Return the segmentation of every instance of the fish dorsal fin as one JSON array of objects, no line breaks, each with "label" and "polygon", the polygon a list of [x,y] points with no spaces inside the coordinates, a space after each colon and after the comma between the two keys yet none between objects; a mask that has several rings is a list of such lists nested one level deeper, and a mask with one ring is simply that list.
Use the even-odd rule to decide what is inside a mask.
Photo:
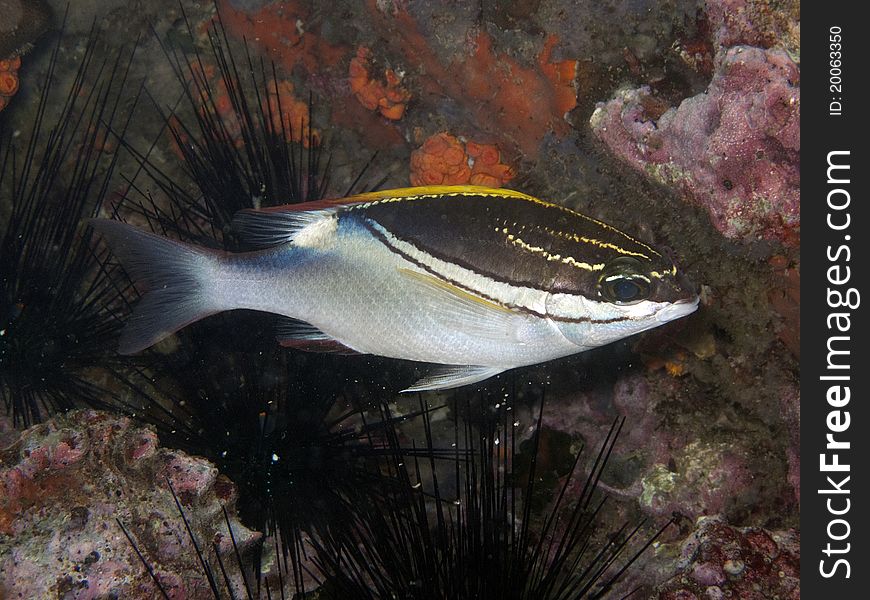
[{"label": "fish dorsal fin", "polygon": [[329,223],[342,208],[358,205],[399,202],[440,195],[476,194],[505,196],[517,198],[531,199],[524,194],[510,190],[494,189],[477,186],[426,186],[422,187],[373,191],[336,199],[328,199],[256,209],[245,209],[235,214],[232,227],[244,242],[256,247],[269,247],[290,242],[299,242],[299,234],[304,230],[315,235],[305,235],[301,246],[319,246],[323,241],[322,231],[330,229]]},{"label": "fish dorsal fin", "polygon": [[[269,247],[300,240],[307,241],[309,246],[318,241],[322,242],[323,238],[334,232],[337,225],[336,216],[337,207],[305,210],[292,210],[288,206],[262,210],[248,209],[240,211],[235,215],[231,225],[242,241],[255,247]],[[307,235],[303,232],[314,233],[318,235]]]},{"label": "fish dorsal fin", "polygon": [[440,365],[434,372],[418,381],[414,385],[400,391],[403,393],[450,389],[480,382],[496,375],[507,369],[500,367],[495,367],[460,365]]},{"label": "fish dorsal fin", "polygon": [[357,352],[314,326],[306,322],[288,318],[283,318],[278,321],[276,336],[278,342],[281,346],[311,352],[350,354],[357,354]]},{"label": "fish dorsal fin", "polygon": [[400,267],[399,272],[401,276],[418,288],[419,293],[415,294],[416,301],[424,305],[428,316],[444,328],[499,342],[517,342],[518,327],[525,318],[523,314],[466,291],[448,282],[426,273]]}]

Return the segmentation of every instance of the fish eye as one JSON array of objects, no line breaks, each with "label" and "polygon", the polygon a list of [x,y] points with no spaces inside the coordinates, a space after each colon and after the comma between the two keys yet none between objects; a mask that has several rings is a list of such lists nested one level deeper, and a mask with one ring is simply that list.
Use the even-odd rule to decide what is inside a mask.
[{"label": "fish eye", "polygon": [[620,257],[606,265],[599,279],[598,286],[599,294],[609,302],[626,305],[635,303],[647,299],[651,292],[651,284],[649,279],[642,271],[642,265],[640,261],[632,257]]}]

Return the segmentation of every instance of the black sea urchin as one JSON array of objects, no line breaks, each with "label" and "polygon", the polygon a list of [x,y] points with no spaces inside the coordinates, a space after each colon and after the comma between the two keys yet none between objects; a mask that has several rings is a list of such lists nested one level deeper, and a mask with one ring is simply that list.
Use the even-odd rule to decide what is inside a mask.
[{"label": "black sea urchin", "polygon": [[119,154],[106,152],[126,130],[138,96],[130,98],[125,93],[133,53],[103,53],[95,29],[90,31],[79,66],[65,95],[58,104],[54,89],[62,37],[54,48],[29,129],[25,127],[24,144],[20,146],[7,120],[13,118],[6,112],[0,125],[0,196],[12,205],[0,232],[0,395],[16,424],[25,426],[44,418],[47,413],[83,404],[95,407],[126,403],[114,389],[136,389],[126,369],[129,363],[114,352],[130,290],[119,269],[105,260],[105,254],[94,251],[90,233],[81,227],[82,218],[96,216],[109,190]]},{"label": "black sea urchin", "polygon": [[623,422],[615,422],[579,490],[568,493],[572,478],[577,476],[578,453],[563,485],[544,513],[536,516],[531,506],[538,498],[536,464],[540,456],[540,412],[533,427],[526,474],[521,474],[516,431],[519,423],[508,417],[513,414],[502,409],[496,418],[478,416],[456,432],[457,445],[464,444],[469,452],[469,460],[456,461],[456,495],[443,491],[444,483],[434,479],[430,493],[421,493],[426,486],[419,461],[410,474],[397,460],[391,472],[404,483],[399,490],[357,508],[352,528],[316,541],[319,565],[326,577],[325,598],[390,598],[437,599],[455,598],[560,600],[606,597],[613,585],[640,553],[623,558],[641,527],[623,525],[604,531],[604,499],[594,490]]},{"label": "black sea urchin", "polygon": [[[248,46],[244,45],[241,59],[232,49],[218,11],[216,19],[207,29],[207,50],[200,51],[192,28],[185,15],[188,53],[164,44],[163,51],[182,89],[181,99],[176,106],[167,107],[154,100],[176,153],[181,159],[181,169],[193,186],[180,185],[176,177],[157,166],[150,159],[151,150],[138,153],[142,170],[149,179],[148,189],[157,189],[157,197],[141,189],[139,180],[132,181],[130,192],[121,205],[146,218],[153,230],[201,245],[232,250],[244,250],[232,232],[232,219],[239,210],[322,199],[327,195],[330,185],[330,162],[326,137],[312,125],[312,114],[316,108],[310,96],[307,102],[294,98],[290,81],[280,77],[274,64],[252,58]],[[364,172],[364,167],[346,193],[357,186]]]}]

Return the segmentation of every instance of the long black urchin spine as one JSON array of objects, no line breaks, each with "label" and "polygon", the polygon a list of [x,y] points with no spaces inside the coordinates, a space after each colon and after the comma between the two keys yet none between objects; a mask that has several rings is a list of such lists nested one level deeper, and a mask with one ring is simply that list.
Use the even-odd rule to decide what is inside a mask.
[{"label": "long black urchin spine", "polygon": [[47,414],[82,404],[99,407],[125,402],[119,390],[137,385],[127,363],[114,351],[132,291],[120,270],[108,261],[105,252],[96,251],[82,220],[97,216],[110,190],[120,153],[111,151],[130,126],[139,92],[129,95],[127,85],[134,51],[105,53],[95,27],[88,36],[82,56],[65,96],[55,94],[64,37],[61,33],[53,50],[30,128],[24,128],[23,147],[10,130],[0,131],[0,197],[11,200],[11,211],[0,232],[0,395],[15,424],[28,425],[44,418]]}]

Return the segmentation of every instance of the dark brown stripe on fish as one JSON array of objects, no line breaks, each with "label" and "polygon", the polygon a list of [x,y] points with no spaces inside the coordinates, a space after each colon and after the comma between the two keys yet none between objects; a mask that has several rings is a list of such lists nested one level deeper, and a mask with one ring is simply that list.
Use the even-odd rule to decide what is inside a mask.
[{"label": "dark brown stripe on fish", "polygon": [[565,323],[587,323],[606,324],[632,320],[629,316],[604,319],[595,319],[588,317],[567,317],[548,315],[521,305],[507,304],[500,300],[462,283],[446,276],[397,247],[380,231],[370,223],[364,223],[369,232],[388,249],[405,260],[439,279],[464,291],[477,296],[495,304],[513,310],[540,318]]},{"label": "dark brown stripe on fish", "polygon": [[379,199],[349,208],[348,212],[376,222],[397,238],[440,260],[454,264],[497,281],[556,293],[581,294],[589,298],[596,298],[598,276],[606,263],[620,256],[634,256],[655,271],[659,262],[664,263],[658,253],[615,228],[560,206],[522,197],[461,192],[454,194],[439,194]]}]

